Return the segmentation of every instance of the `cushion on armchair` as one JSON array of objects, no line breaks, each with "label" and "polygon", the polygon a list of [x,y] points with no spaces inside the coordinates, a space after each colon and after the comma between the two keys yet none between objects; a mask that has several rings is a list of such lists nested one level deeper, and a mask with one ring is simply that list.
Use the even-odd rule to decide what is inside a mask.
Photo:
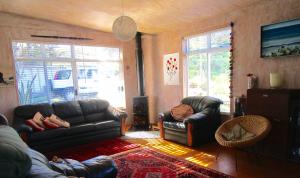
[{"label": "cushion on armchair", "polygon": [[239,124],[235,124],[229,131],[230,132],[226,132],[222,133],[222,137],[223,136],[225,140],[230,141],[243,140],[251,138],[255,136],[255,135],[256,134],[249,132],[245,129]]},{"label": "cushion on armchair", "polygon": [[187,117],[193,114],[194,113],[193,109],[190,105],[184,104],[179,104],[181,105],[176,106],[171,109],[171,114],[174,119],[178,121],[182,121],[181,122]]}]

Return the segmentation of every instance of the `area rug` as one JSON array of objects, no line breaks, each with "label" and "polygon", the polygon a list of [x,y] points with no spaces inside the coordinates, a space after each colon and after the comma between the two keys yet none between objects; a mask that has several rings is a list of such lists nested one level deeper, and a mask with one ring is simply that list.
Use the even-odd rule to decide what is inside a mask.
[{"label": "area rug", "polygon": [[140,147],[140,145],[138,144],[131,143],[124,140],[118,139],[120,138],[114,138],[116,139],[112,139],[94,142],[86,144],[75,146],[68,148],[63,149],[56,151],[45,153],[46,157],[51,160],[53,156],[57,156],[63,158],[67,158],[74,159],[80,161],[86,160],[100,155],[110,155],[118,153],[129,150],[135,148]]},{"label": "area rug", "polygon": [[143,147],[114,155],[112,156],[116,163],[118,168],[118,178],[179,178],[232,178],[231,176],[200,166],[182,159],[167,155],[156,151],[147,147]]},{"label": "area rug", "polygon": [[159,131],[130,131],[125,133],[125,136],[121,137],[121,138],[126,140],[127,139],[149,139],[160,138]]}]

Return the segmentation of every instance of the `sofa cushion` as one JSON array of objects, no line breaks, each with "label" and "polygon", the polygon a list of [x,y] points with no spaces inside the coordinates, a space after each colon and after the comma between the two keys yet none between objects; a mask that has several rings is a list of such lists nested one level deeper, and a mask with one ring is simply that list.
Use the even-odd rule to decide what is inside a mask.
[{"label": "sofa cushion", "polygon": [[90,123],[91,124],[82,124],[70,127],[71,128],[66,129],[66,134],[69,135],[73,135],[77,134],[84,133],[92,131],[96,129],[96,126],[95,125]]},{"label": "sofa cushion", "polygon": [[63,127],[68,128],[70,127],[70,123],[64,120],[63,120],[54,114],[53,114],[49,117],[48,117],[50,122],[51,122],[59,126],[59,127]]},{"label": "sofa cushion", "polygon": [[41,127],[44,128],[45,128],[45,125],[43,124],[43,120],[45,120],[44,116],[39,112],[37,112],[34,116],[32,120]]},{"label": "sofa cushion", "polygon": [[15,118],[13,121],[14,123],[19,121],[18,119],[21,119],[22,121],[19,122],[23,123],[25,121],[23,120],[31,119],[32,119],[37,112],[39,112],[45,117],[46,117],[50,116],[53,112],[52,106],[50,104],[46,103],[41,103],[43,104],[25,105],[19,106],[15,108],[14,113]]},{"label": "sofa cushion", "polygon": [[15,130],[8,126],[0,126],[0,177],[25,177],[25,176],[31,167],[31,160],[29,156],[26,152],[29,148],[28,147],[22,140],[16,132]]},{"label": "sofa cushion", "polygon": [[85,116],[85,120],[88,122],[100,122],[110,120],[118,120],[112,113],[107,110],[107,111],[102,112],[100,113],[96,113],[90,114]]},{"label": "sofa cushion", "polygon": [[92,100],[83,100],[79,101],[79,103],[82,109],[83,113],[85,116],[90,114],[99,113],[103,112],[107,110],[109,106],[109,103],[107,101],[98,99],[94,99]]},{"label": "sofa cushion", "polygon": [[181,103],[184,104],[191,105],[195,113],[200,112],[206,108],[218,108],[222,102],[222,101],[216,98],[208,96],[190,96],[192,97],[187,97],[183,99],[182,99]]},{"label": "sofa cushion", "polygon": [[34,123],[33,119],[29,119],[25,121],[25,124],[31,127],[34,131],[39,132],[46,130],[44,129],[46,128],[40,127],[35,121]]},{"label": "sofa cushion", "polygon": [[66,133],[66,128],[58,128],[56,129],[46,130],[42,132],[36,132],[31,135],[29,139],[31,140],[29,141],[45,140],[56,137],[64,136]]},{"label": "sofa cushion", "polygon": [[88,122],[105,121],[107,120],[105,113],[92,113],[94,114],[90,114],[85,116],[85,120]]},{"label": "sofa cushion", "polygon": [[100,130],[105,129],[113,128],[116,127],[120,127],[120,122],[118,122],[114,120],[107,120],[109,121],[97,122],[94,123],[96,127],[96,129]]},{"label": "sofa cushion", "polygon": [[169,129],[178,131],[182,132],[186,132],[186,127],[184,123],[182,122],[163,122],[163,126],[165,129]]},{"label": "sofa cushion", "polygon": [[55,129],[60,127],[60,126],[54,123],[49,120],[49,117],[47,117],[43,122],[47,130],[48,129]]},{"label": "sofa cushion", "polygon": [[65,120],[71,124],[76,124],[84,122],[84,119],[82,111],[78,102],[76,101],[69,101],[65,102],[60,102],[54,103],[52,104],[55,114],[62,119]]}]

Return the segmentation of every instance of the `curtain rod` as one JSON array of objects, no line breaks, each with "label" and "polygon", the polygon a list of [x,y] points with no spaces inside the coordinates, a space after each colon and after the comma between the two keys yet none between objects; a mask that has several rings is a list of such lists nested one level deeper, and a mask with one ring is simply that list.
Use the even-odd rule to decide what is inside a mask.
[{"label": "curtain rod", "polygon": [[69,37],[59,36],[55,36],[41,35],[31,35],[31,37],[40,38],[47,38],[62,39],[77,40],[94,40],[90,38],[73,37]]}]

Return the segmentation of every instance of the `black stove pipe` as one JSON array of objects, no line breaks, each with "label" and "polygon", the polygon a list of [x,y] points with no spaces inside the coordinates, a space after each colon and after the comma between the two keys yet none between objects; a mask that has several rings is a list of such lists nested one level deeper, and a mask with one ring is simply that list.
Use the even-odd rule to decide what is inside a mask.
[{"label": "black stove pipe", "polygon": [[139,94],[140,96],[144,96],[145,95],[144,86],[144,70],[143,59],[142,42],[141,38],[142,34],[139,32],[138,31],[135,38],[136,42],[136,54],[137,68],[138,86]]}]

